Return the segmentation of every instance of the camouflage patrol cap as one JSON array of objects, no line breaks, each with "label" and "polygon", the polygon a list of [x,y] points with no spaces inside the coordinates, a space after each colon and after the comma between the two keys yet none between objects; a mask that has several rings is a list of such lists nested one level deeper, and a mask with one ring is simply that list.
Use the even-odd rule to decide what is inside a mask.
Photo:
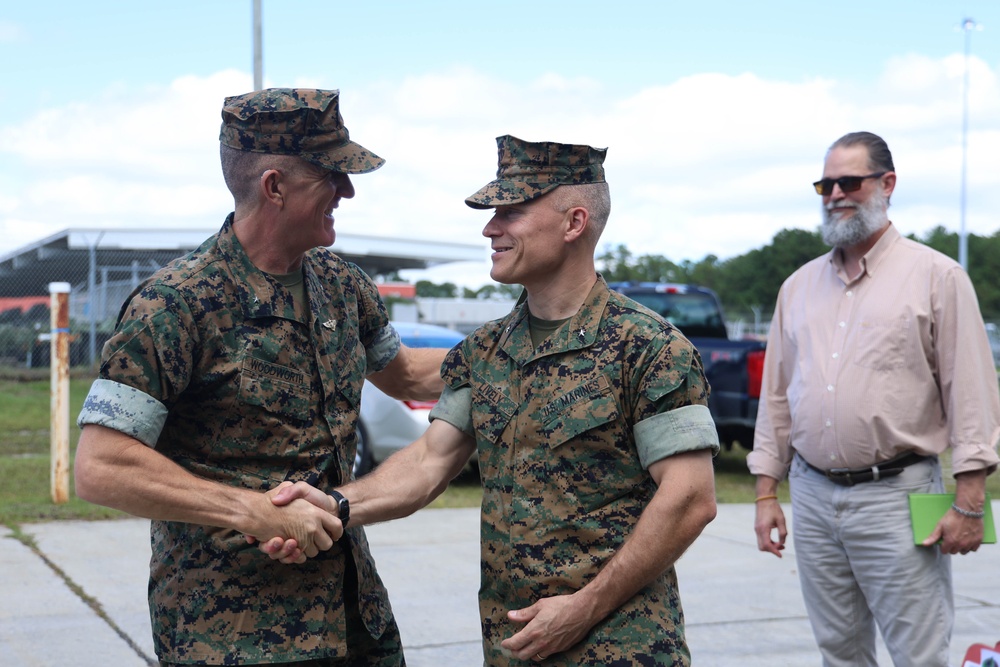
[{"label": "camouflage patrol cap", "polygon": [[222,113],[221,144],[243,151],[296,156],[323,168],[351,174],[372,172],[383,165],[384,160],[351,140],[339,110],[339,90],[273,88],[226,98]]},{"label": "camouflage patrol cap", "polygon": [[527,142],[508,134],[497,138],[498,154],[498,171],[495,179],[465,200],[471,208],[482,209],[513,204],[532,200],[562,185],[597,183],[605,182],[603,163],[608,149],[598,149],[585,145],[576,145],[551,142]]}]

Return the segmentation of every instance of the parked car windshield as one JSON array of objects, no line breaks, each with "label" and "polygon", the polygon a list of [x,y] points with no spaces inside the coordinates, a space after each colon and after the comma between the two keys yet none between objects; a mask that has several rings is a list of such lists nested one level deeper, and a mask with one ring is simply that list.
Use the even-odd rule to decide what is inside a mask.
[{"label": "parked car windshield", "polygon": [[628,297],[655,311],[679,329],[688,337],[703,337],[726,338],[727,334],[717,305],[713,298],[707,294],[689,293],[641,293],[629,292]]}]

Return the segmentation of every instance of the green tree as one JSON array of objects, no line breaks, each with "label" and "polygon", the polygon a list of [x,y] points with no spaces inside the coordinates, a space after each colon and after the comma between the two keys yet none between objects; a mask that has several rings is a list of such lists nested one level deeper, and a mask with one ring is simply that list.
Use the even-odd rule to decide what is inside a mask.
[{"label": "green tree", "polygon": [[463,298],[486,300],[493,299],[505,300],[510,299],[516,299],[520,294],[522,290],[521,286],[516,284],[511,285],[496,283],[491,283],[474,290],[467,288],[463,289]]},{"label": "green tree", "polygon": [[596,257],[598,269],[607,281],[629,281],[636,280],[634,270],[631,252],[623,243],[614,248],[608,248]]},{"label": "green tree", "polygon": [[418,280],[415,285],[417,297],[455,298],[457,295],[457,287],[454,283],[448,282],[439,285],[427,280]]}]

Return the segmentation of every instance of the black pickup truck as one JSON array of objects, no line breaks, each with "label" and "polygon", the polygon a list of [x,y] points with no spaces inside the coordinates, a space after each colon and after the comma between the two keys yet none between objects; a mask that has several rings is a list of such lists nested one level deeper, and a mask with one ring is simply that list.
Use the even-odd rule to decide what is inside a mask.
[{"label": "black pickup truck", "polygon": [[748,450],[752,447],[763,369],[765,343],[757,340],[731,340],[728,335],[720,302],[716,294],[710,289],[686,284],[610,282],[610,287],[656,312],[673,324],[693,343],[700,353],[711,388],[709,406],[723,447],[730,449],[735,441]]}]

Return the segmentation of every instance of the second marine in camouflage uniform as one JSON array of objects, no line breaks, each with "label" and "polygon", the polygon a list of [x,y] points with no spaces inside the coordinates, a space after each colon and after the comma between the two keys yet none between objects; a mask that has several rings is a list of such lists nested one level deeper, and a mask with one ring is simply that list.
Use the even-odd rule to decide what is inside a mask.
[{"label": "second marine in camouflage uniform", "polygon": [[[480,607],[487,665],[520,665],[503,654],[499,643],[517,630],[507,618],[507,611],[527,607],[542,598],[573,593],[588,583],[628,537],[656,489],[636,444],[637,438],[658,442],[645,455],[659,458],[712,443],[712,428],[698,415],[707,403],[707,387],[696,351],[678,331],[646,308],[613,291],[599,278],[581,311],[535,350],[529,333],[527,307],[523,302],[508,317],[477,330],[446,357],[443,375],[451,390],[471,389],[471,415],[483,485]],[[675,570],[671,566],[655,581],[592,629],[584,642],[546,660],[551,665],[681,665],[689,663]],[[680,424],[693,412],[692,423],[705,425],[666,440],[661,426],[648,419],[667,412]],[[454,408],[434,414],[447,420]]]}]

